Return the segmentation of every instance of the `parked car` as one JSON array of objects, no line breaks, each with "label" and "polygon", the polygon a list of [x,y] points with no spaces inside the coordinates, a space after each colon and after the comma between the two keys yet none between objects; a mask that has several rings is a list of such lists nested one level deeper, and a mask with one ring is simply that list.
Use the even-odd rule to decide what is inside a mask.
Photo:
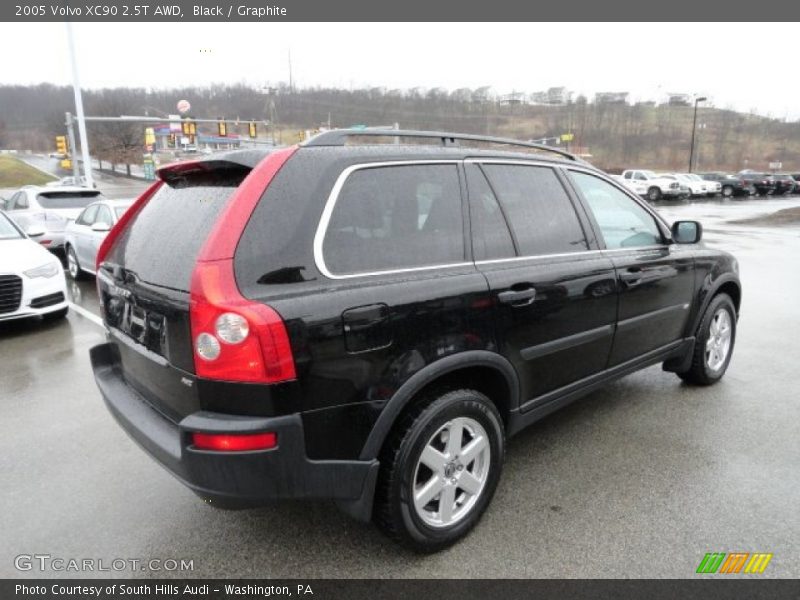
[{"label": "parked car", "polygon": [[713,181],[719,183],[721,187],[720,191],[723,197],[745,196],[749,196],[751,193],[749,184],[741,178],[737,176],[724,173],[713,172],[700,174],[703,178],[709,181]]},{"label": "parked car", "polygon": [[793,191],[794,194],[800,194],[800,173],[794,173],[793,172],[792,177],[795,181],[795,187]]},{"label": "parked car", "polygon": [[622,173],[623,179],[637,181],[647,186],[647,199],[651,201],[656,201],[662,198],[675,199],[683,197],[686,192],[675,178],[665,178],[649,170],[627,170]]},{"label": "parked car", "polygon": [[98,191],[77,187],[68,187],[24,186],[7,201],[6,212],[25,232],[30,227],[35,226],[44,232],[36,240],[43,246],[51,250],[63,250],[64,240],[64,231],[68,222],[75,219],[88,204],[104,198]]},{"label": "parked car", "polygon": [[706,196],[708,193],[708,182],[692,178],[689,174],[681,173],[663,175],[666,176],[673,177],[681,183],[685,188],[689,196],[694,197]]},{"label": "parked car", "polygon": [[626,186],[629,189],[641,197],[646,197],[648,189],[647,183],[643,181],[631,179],[625,179],[620,175],[610,175],[610,177],[619,183]]},{"label": "parked car", "polygon": [[[213,506],[257,505],[276,498],[332,498],[353,517],[374,520],[390,536],[420,551],[438,550],[466,535],[489,505],[501,474],[506,439],[556,409],[616,378],[656,363],[693,384],[712,385],[724,375],[733,349],[741,294],[736,260],[729,253],[700,245],[702,226],[693,220],[669,224],[643,200],[599,170],[565,152],[510,140],[431,132],[343,130],[322,133],[296,148],[234,151],[160,168],[159,183],[137,200],[104,241],[98,255],[98,287],[108,340],[90,350],[94,376],[110,412],[142,448]],[[426,137],[443,145],[371,144],[375,137],[405,142]],[[461,139],[495,146],[496,150],[452,145]],[[515,145],[539,153],[509,152]]]},{"label": "parked car", "polygon": [[[46,319],[58,319],[66,316],[68,309],[65,278],[60,261],[39,244],[31,240],[16,223],[0,210],[0,321],[42,316]],[[32,235],[36,235],[37,230],[32,230]]]},{"label": "parked car", "polygon": [[784,195],[793,192],[796,185],[795,179],[789,174],[776,173],[771,175],[775,183],[775,188],[773,192],[774,195]]},{"label": "parked car", "polygon": [[706,185],[706,197],[714,197],[721,193],[721,189],[722,187],[720,183],[716,181],[710,181],[705,179],[698,174],[694,173],[683,174],[690,180],[696,182],[700,182]]},{"label": "parked car", "polygon": [[674,174],[659,174],[659,177],[669,180],[673,181],[677,181],[680,187],[680,198],[690,198],[692,195],[692,191],[688,183],[684,181],[679,178]]},{"label": "parked car", "polygon": [[768,174],[749,171],[742,171],[737,175],[744,181],[751,191],[752,194],[756,194],[761,196],[765,196],[775,191],[776,185],[774,178]]},{"label": "parked car", "polygon": [[111,228],[116,224],[133,202],[132,200],[110,200],[104,199],[87,206],[74,221],[69,222],[64,232],[65,242],[64,247],[67,260],[68,272],[73,279],[78,280],[88,273],[94,275],[97,251]]}]

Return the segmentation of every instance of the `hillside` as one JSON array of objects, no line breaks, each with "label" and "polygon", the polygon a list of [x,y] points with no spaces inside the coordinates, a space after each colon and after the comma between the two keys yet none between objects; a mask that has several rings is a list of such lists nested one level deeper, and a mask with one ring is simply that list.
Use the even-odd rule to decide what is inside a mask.
[{"label": "hillside", "polygon": [[[579,97],[576,102],[564,106],[510,105],[484,99],[477,91],[461,90],[451,93],[438,89],[428,91],[312,89],[291,90],[284,88],[273,90],[270,95],[244,85],[216,86],[151,91],[125,88],[85,91],[84,100],[87,114],[112,116],[149,114],[162,116],[173,112],[176,101],[185,98],[191,101],[193,116],[265,120],[272,114],[279,131],[287,132],[327,125],[342,127],[354,125],[389,125],[396,122],[405,128],[436,129],[534,139],[574,132],[573,148],[588,152],[593,163],[612,172],[632,165],[667,170],[687,170],[693,108],[689,107],[590,103]],[[703,106],[698,112],[698,168],[713,170],[767,169],[771,161],[782,161],[784,170],[800,171],[800,124]],[[51,149],[53,135],[62,134],[64,112],[73,109],[71,88],[45,84],[34,86],[0,86],[0,147],[45,151]],[[129,130],[124,143],[129,160],[136,160],[141,132]]]}]

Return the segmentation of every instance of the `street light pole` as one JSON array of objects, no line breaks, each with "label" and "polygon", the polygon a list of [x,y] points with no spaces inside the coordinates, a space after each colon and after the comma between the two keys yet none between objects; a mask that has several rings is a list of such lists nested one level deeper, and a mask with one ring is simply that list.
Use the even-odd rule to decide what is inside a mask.
[{"label": "street light pole", "polygon": [[87,186],[91,188],[93,184],[92,169],[88,144],[80,84],[78,74],[78,68],[74,45],[72,26],[72,22],[68,21],[66,23],[69,51],[72,69],[74,94],[75,99],[76,109],[84,172]]},{"label": "street light pole", "polygon": [[706,101],[708,99],[705,97],[696,97],[694,104],[694,112],[692,130],[689,163],[688,172],[692,173],[694,158],[695,137],[696,131],[697,115],[698,103],[702,101]]}]

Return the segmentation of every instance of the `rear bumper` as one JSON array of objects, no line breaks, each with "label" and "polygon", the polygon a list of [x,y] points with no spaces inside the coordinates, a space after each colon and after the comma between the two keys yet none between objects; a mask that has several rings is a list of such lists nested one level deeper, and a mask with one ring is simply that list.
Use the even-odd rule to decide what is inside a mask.
[{"label": "rear bumper", "polygon": [[[322,498],[336,500],[350,514],[363,520],[369,520],[379,461],[310,460],[306,456],[302,421],[300,414],[277,417],[246,417],[201,411],[188,415],[177,424],[156,411],[139,393],[126,383],[122,376],[114,344],[105,343],[92,348],[90,353],[95,379],[108,409],[126,432],[149,454],[183,483],[211,504],[227,508],[241,508],[262,505],[271,500],[295,498]],[[199,450],[191,445],[191,432],[240,434],[266,431],[277,433],[278,446],[271,450],[239,452],[222,452]]]}]

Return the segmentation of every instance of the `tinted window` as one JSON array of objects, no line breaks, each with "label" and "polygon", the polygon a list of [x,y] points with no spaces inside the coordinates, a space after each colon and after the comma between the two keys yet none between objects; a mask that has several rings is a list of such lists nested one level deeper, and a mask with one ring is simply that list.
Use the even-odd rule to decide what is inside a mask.
[{"label": "tinted window", "polygon": [[102,199],[102,196],[97,192],[88,191],[84,192],[45,192],[38,194],[37,199],[41,207],[45,209],[69,209],[82,208],[95,201]]},{"label": "tinted window", "polygon": [[514,257],[516,254],[511,235],[505,218],[495,196],[482,172],[477,167],[470,167],[468,171],[467,182],[470,200],[470,208],[473,251],[476,260],[497,259],[501,258]]},{"label": "tinted window", "polygon": [[649,246],[663,243],[654,218],[632,199],[609,183],[589,174],[572,172],[572,178],[588,203],[599,226],[607,248],[611,249],[627,247]]},{"label": "tinted window", "polygon": [[90,225],[93,223],[98,210],[98,205],[93,205],[88,207],[84,210],[76,221],[77,224],[84,225]]},{"label": "tinted window", "polygon": [[489,165],[483,166],[491,185],[501,204],[513,233],[520,254],[526,256],[584,251],[588,249],[584,234],[572,203],[553,170],[549,168],[518,165]]},{"label": "tinted window", "polygon": [[354,171],[347,179],[338,196],[323,242],[323,254],[328,269],[335,274],[350,274],[455,263],[464,261],[464,246],[460,189],[456,165],[411,165],[362,169]]},{"label": "tinted window", "polygon": [[188,291],[196,257],[228,199],[244,177],[246,170],[237,169],[219,169],[185,177],[163,184],[156,194],[146,203],[124,230],[106,260],[121,265],[133,272],[144,281],[161,286]]}]

